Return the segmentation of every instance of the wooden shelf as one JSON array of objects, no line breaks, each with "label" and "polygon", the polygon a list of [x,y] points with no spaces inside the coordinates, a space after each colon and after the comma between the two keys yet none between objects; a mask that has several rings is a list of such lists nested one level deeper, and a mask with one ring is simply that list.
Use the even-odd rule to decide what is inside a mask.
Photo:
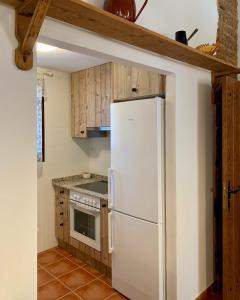
[{"label": "wooden shelf", "polygon": [[[218,74],[225,73],[239,73],[240,69],[229,63],[211,56],[204,54],[193,48],[179,43],[160,34],[138,25],[121,18],[80,0],[52,0],[51,4],[47,13],[47,16],[91,31],[99,34],[143,49],[179,61],[198,67],[206,69]],[[16,7],[25,1],[15,0],[0,0],[0,2],[7,3]]]}]

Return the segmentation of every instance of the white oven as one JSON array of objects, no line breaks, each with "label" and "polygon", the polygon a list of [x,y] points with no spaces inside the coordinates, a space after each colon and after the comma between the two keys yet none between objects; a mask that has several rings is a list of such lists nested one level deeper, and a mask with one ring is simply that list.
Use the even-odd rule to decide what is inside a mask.
[{"label": "white oven", "polygon": [[83,243],[99,251],[101,246],[100,241],[100,199],[96,197],[87,195],[71,190],[70,193],[70,236]]}]

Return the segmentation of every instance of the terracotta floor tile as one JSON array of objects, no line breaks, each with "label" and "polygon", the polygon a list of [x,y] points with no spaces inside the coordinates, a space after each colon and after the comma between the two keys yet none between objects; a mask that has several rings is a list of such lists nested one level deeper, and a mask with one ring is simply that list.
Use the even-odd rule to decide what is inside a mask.
[{"label": "terracotta floor tile", "polygon": [[45,266],[56,262],[57,261],[58,261],[63,258],[63,256],[55,251],[53,250],[49,250],[49,251],[42,253],[41,252],[38,256],[38,263],[43,266]]},{"label": "terracotta floor tile", "polygon": [[110,287],[104,283],[98,280],[96,280],[81,288],[74,292],[77,294],[82,298],[85,300],[102,300],[114,293],[114,290]]},{"label": "terracotta floor tile", "polygon": [[68,252],[64,249],[60,247],[56,247],[55,250],[55,251],[64,256],[67,257],[71,256],[71,253]]},{"label": "terracotta floor tile", "polygon": [[51,264],[47,266],[46,265],[46,270],[52,274],[53,275],[57,277],[58,277],[76,269],[78,266],[69,260],[65,258],[55,263]]},{"label": "terracotta floor tile", "polygon": [[102,273],[101,273],[94,268],[89,265],[85,265],[87,266],[82,267],[93,275],[97,277],[103,276],[102,275]]},{"label": "terracotta floor tile", "polygon": [[38,286],[46,283],[54,279],[51,275],[42,269],[38,269],[37,276]]},{"label": "terracotta floor tile", "polygon": [[68,294],[65,296],[57,299],[60,300],[80,300],[80,298],[72,293]]},{"label": "terracotta floor tile", "polygon": [[74,263],[80,266],[83,266],[87,264],[78,258],[74,256],[70,256],[70,257],[67,258],[72,261]]},{"label": "terracotta floor tile", "polygon": [[106,299],[109,300],[120,300],[129,299],[127,298],[122,295],[118,293],[116,293],[114,294],[108,298]]},{"label": "terracotta floor tile", "polygon": [[103,281],[107,284],[111,286],[112,286],[112,279],[109,277],[105,275],[103,275],[98,278]]},{"label": "terracotta floor tile", "polygon": [[54,300],[63,296],[70,292],[70,291],[56,280],[55,280],[39,287],[38,288],[38,300]]},{"label": "terracotta floor tile", "polygon": [[72,290],[74,290],[83,286],[84,285],[88,284],[89,282],[94,280],[96,278],[94,277],[83,269],[79,268],[79,269],[72,271],[72,272],[60,277],[59,280],[63,282],[66,285]]}]

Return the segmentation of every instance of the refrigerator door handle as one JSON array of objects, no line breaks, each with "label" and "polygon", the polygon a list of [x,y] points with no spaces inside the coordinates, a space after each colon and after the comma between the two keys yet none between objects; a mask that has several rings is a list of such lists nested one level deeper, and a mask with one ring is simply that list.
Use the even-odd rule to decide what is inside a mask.
[{"label": "refrigerator door handle", "polygon": [[114,192],[114,184],[113,173],[113,169],[109,168],[108,171],[108,205],[110,209],[113,208],[113,204]]},{"label": "refrigerator door handle", "polygon": [[109,212],[108,215],[108,251],[110,255],[113,251],[113,240],[112,236],[113,232],[112,227],[112,212]]}]

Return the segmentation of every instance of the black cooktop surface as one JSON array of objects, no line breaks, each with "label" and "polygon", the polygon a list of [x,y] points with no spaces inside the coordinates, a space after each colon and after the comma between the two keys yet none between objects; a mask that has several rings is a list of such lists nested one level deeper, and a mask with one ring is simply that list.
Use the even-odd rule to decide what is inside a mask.
[{"label": "black cooktop surface", "polygon": [[79,185],[75,186],[75,187],[91,191],[102,194],[104,194],[104,195],[108,193],[108,182],[106,181],[98,181],[96,182],[95,182],[84,184]]}]

